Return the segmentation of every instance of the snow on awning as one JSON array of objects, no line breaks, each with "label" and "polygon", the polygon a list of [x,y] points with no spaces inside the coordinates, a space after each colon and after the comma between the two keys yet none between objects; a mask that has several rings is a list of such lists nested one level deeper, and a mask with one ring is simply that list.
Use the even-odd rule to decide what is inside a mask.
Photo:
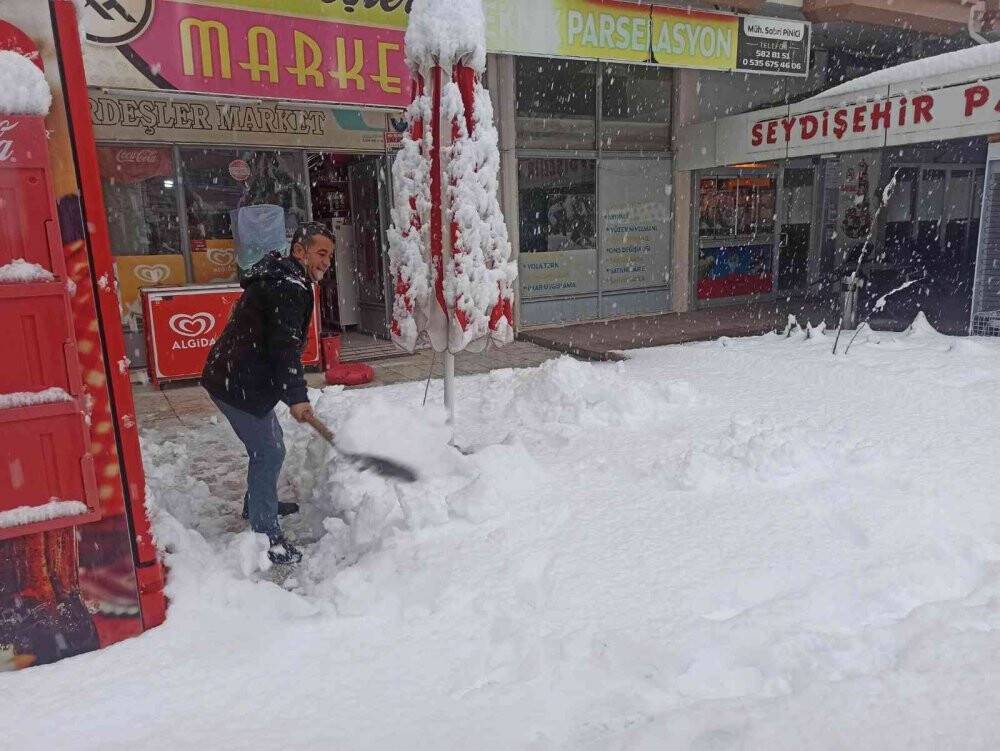
[{"label": "snow on awning", "polygon": [[678,130],[675,164],[679,170],[707,169],[729,165],[759,162],[988,136],[1000,133],[1000,42],[910,62],[855,79],[807,100],[723,118]]},{"label": "snow on awning", "polygon": [[963,74],[975,69],[990,66],[1000,65],[1000,42],[981,45],[904,63],[857,78],[834,87],[812,98],[813,100],[847,95],[882,86],[912,83],[915,88],[925,88],[928,84],[928,80],[938,76],[957,73]]},{"label": "snow on awning", "polygon": [[50,88],[41,69],[25,56],[11,50],[0,50],[0,115],[32,115],[43,116],[47,114],[51,105],[52,97]]}]

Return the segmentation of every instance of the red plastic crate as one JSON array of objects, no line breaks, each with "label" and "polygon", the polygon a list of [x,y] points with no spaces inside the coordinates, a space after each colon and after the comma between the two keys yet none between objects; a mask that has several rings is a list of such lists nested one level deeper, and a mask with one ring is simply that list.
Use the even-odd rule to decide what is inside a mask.
[{"label": "red plastic crate", "polygon": [[42,506],[52,500],[81,501],[89,508],[88,513],[11,527],[0,527],[0,539],[92,521],[100,517],[97,501],[96,483],[92,457],[87,453],[85,429],[76,400],[0,409],[0,512],[17,508]]},{"label": "red plastic crate", "polygon": [[72,395],[78,395],[81,390],[81,379],[76,356],[76,349],[65,290],[61,283],[0,284],[0,314],[4,335],[4,363],[0,370],[0,393],[36,391],[51,387],[60,387]]}]

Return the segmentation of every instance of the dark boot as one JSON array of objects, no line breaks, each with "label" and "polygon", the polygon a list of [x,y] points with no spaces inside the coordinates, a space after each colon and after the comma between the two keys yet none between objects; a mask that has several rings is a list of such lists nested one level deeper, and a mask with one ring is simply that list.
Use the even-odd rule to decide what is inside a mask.
[{"label": "dark boot", "polygon": [[297,563],[301,561],[302,555],[300,551],[279,534],[271,536],[270,541],[271,545],[268,551],[268,556],[272,563],[276,565],[289,565]]}]

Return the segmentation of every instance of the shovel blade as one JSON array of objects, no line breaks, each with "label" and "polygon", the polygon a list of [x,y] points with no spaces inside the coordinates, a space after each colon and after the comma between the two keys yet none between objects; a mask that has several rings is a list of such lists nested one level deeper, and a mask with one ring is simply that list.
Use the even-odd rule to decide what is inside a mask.
[{"label": "shovel blade", "polygon": [[411,467],[383,458],[366,455],[351,455],[350,459],[359,470],[370,469],[380,476],[408,483],[415,482],[419,477]]}]

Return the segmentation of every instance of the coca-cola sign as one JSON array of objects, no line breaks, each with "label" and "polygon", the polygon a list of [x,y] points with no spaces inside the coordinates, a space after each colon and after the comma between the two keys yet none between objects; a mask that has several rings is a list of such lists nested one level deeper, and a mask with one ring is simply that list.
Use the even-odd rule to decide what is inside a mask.
[{"label": "coca-cola sign", "polygon": [[0,162],[11,160],[14,148],[14,137],[10,133],[17,127],[18,123],[3,119],[0,123]]},{"label": "coca-cola sign", "polygon": [[129,183],[139,182],[156,177],[172,177],[174,172],[171,149],[150,147],[133,147],[98,147],[98,154],[102,177],[120,182]]},{"label": "coca-cola sign", "polygon": [[114,160],[120,164],[153,165],[158,165],[160,161],[160,153],[154,149],[136,149],[124,148],[118,150]]}]

